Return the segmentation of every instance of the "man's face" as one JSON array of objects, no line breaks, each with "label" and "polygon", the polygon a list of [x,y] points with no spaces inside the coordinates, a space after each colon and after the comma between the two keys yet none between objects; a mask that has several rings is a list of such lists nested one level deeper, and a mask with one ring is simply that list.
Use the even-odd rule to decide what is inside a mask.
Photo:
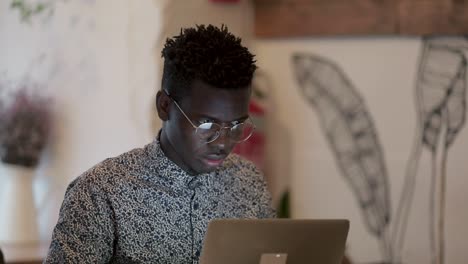
[{"label": "man's face", "polygon": [[[215,170],[223,161],[236,145],[236,142],[230,139],[228,129],[223,130],[218,138],[212,142],[208,143],[204,141],[195,133],[195,129],[184,116],[173,102],[169,108],[169,119],[164,123],[163,130],[164,135],[171,146],[171,149],[163,145],[164,151],[172,151],[169,156],[175,157],[175,161],[178,165],[191,174],[196,174],[208,172]],[[192,88],[190,94],[178,101],[179,105],[196,127],[205,122],[214,122],[219,124],[224,127],[231,127],[236,124],[245,121],[248,116],[248,106],[251,92],[250,88],[230,90],[220,89],[215,88],[201,81],[193,81]]]}]

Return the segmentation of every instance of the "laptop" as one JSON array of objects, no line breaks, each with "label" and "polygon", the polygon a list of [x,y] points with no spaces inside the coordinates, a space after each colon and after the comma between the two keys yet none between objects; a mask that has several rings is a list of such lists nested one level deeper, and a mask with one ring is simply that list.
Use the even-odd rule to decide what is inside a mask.
[{"label": "laptop", "polygon": [[216,219],[209,222],[200,260],[200,264],[301,264],[317,263],[322,264],[339,264],[343,258],[347,236],[349,229],[349,221],[344,219],[324,220],[270,219]]}]

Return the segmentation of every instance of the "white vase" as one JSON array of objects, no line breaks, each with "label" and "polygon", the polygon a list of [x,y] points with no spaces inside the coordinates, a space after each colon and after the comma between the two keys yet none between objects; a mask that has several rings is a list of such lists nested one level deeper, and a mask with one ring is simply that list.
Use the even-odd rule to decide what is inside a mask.
[{"label": "white vase", "polygon": [[36,216],[36,210],[34,202],[33,187],[34,174],[35,170],[27,167],[4,164],[0,164],[0,242],[8,244],[27,244],[39,241],[38,226]]}]

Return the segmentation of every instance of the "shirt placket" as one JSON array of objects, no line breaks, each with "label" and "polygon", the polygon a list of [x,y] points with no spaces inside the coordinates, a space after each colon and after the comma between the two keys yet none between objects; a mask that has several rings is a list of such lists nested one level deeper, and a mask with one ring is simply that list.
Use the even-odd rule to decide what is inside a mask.
[{"label": "shirt placket", "polygon": [[200,255],[198,243],[199,239],[199,233],[198,229],[199,221],[198,213],[200,206],[198,198],[198,193],[200,192],[199,188],[201,183],[196,177],[189,181],[188,187],[191,191],[190,206],[190,217],[191,239],[191,253],[192,263],[194,264],[198,263],[198,260]]}]

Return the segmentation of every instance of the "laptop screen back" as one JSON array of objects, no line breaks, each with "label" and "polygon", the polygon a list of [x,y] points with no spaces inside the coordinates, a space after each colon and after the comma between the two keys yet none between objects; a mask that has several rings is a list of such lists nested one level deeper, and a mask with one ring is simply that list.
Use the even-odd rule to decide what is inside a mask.
[{"label": "laptop screen back", "polygon": [[349,228],[349,220],[307,220],[285,219],[218,219],[210,222],[206,235],[200,261],[201,264],[217,264],[221,263],[228,264],[301,264],[305,263],[340,264],[344,253],[345,244]]}]

